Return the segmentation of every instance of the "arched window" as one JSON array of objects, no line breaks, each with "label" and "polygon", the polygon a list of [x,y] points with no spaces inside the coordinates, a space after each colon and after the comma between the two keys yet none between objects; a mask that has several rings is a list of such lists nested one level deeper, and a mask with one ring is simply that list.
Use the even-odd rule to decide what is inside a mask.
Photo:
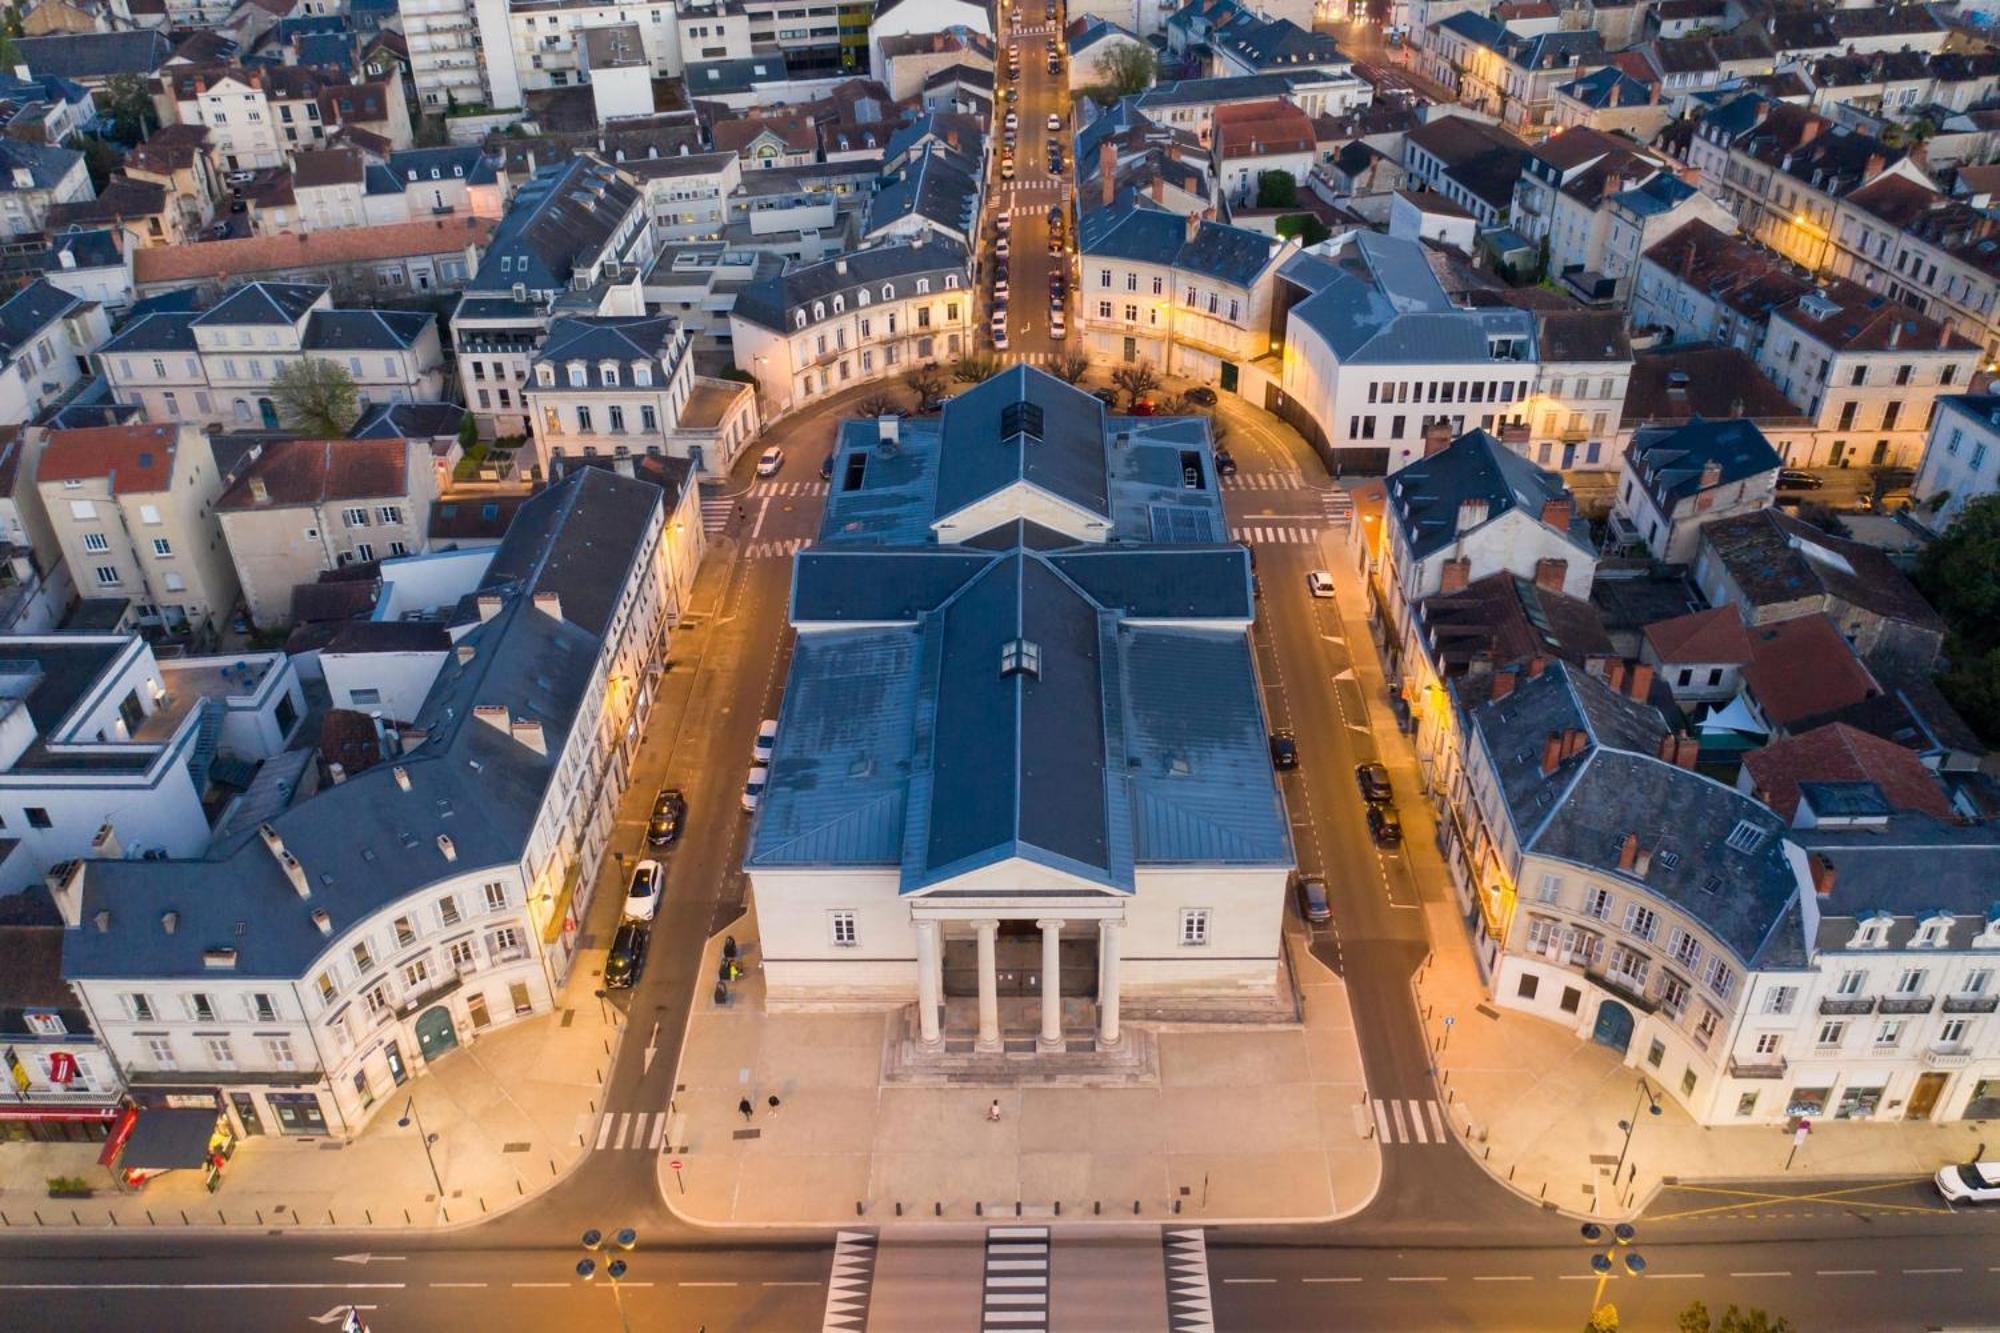
[{"label": "arched window", "polygon": [[866,308],[870,303],[870,295],[864,288],[858,291],[857,296],[859,305]]},{"label": "arched window", "polygon": [[813,318],[815,322],[825,319],[825,308],[823,302],[815,302],[813,308]]},{"label": "arched window", "polygon": [[832,299],[832,307],[835,313],[839,314],[844,312],[845,304],[843,296],[836,295]]},{"label": "arched window", "polygon": [[958,287],[958,276],[955,274],[948,274],[945,280],[945,284],[948,289],[954,289]]},{"label": "arched window", "polygon": [[802,330],[807,327],[807,317],[805,311],[802,309],[795,312],[795,328]]},{"label": "arched window", "polygon": [[889,284],[885,284],[881,290],[881,299],[885,301],[890,301],[894,299],[894,292],[893,285]]},{"label": "arched window", "polygon": [[928,294],[930,287],[930,281],[926,278],[921,278],[916,281],[916,289],[918,295]]}]

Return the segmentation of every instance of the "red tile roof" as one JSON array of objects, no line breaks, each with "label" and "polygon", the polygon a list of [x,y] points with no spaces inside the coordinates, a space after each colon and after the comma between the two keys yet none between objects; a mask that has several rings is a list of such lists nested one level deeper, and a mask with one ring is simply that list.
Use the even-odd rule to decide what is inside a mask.
[{"label": "red tile roof", "polygon": [[[390,498],[404,495],[408,488],[406,465],[409,444],[400,438],[350,440],[285,440],[266,443],[233,484],[215,501],[217,511],[253,510],[276,507],[310,505],[331,500]],[[265,498],[257,498],[255,483],[262,483]]]},{"label": "red tile roof", "polygon": [[1214,115],[1214,137],[1222,156],[1249,156],[1314,151],[1317,141],[1312,119],[1300,108],[1281,99],[1217,106]]},{"label": "red tile roof", "polygon": [[1751,661],[1743,670],[1744,679],[1766,719],[1779,728],[1828,714],[1881,692],[1878,684],[1827,616],[1814,613],[1749,629]]},{"label": "red tile roof", "polygon": [[1752,651],[1748,633],[1734,607],[1723,606],[1654,623],[1645,627],[1644,636],[1662,664],[1743,664],[1751,661]]},{"label": "red tile roof", "polygon": [[144,494],[169,489],[181,427],[172,424],[154,423],[51,431],[37,473],[38,482],[109,479],[114,494]]},{"label": "red tile roof", "polygon": [[1788,821],[1793,818],[1800,800],[1800,782],[1866,781],[1875,783],[1894,810],[1923,812],[1941,819],[1950,819],[1954,811],[1939,782],[1913,751],[1844,723],[1832,723],[1775,742],[1747,755],[1743,761],[1764,801]]},{"label": "red tile roof", "polygon": [[497,224],[497,219],[466,216],[318,232],[214,241],[176,247],[147,247],[134,255],[135,281],[141,285],[169,282],[193,282],[219,277],[246,280],[268,273],[458,252],[468,245],[485,246]]}]

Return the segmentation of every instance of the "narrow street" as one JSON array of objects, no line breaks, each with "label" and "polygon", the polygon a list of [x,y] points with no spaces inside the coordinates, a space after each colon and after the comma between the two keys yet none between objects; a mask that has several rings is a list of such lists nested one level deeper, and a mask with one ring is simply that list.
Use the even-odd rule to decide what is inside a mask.
[{"label": "narrow street", "polygon": [[[1080,340],[1054,337],[1053,315],[1067,311],[1074,284],[1073,162],[1067,160],[1074,133],[1066,53],[1051,73],[1049,55],[1063,51],[1062,30],[1068,15],[1059,0],[1017,0],[999,11],[1001,54],[995,71],[997,100],[982,248],[996,259],[984,268],[989,280],[981,308],[989,312],[1004,309],[1005,345],[987,327],[988,345],[998,349],[1003,361],[1047,365]],[[1052,170],[1050,148],[1060,152],[1063,171]],[[997,292],[1001,272],[1007,285],[1003,300]],[[1004,164],[1012,160],[1013,179],[1006,179]],[[1061,220],[1059,228],[1051,228],[1051,209]]]}]

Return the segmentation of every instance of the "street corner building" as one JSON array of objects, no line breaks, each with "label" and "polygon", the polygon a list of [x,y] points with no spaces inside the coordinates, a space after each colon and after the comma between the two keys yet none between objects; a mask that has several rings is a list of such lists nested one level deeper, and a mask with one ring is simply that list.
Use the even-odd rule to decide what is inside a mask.
[{"label": "street corner building", "polygon": [[[525,502],[499,545],[383,562],[384,593],[370,629],[432,632],[436,652],[410,653],[406,636],[323,669],[337,706],[377,706],[366,752],[345,749],[324,787],[306,778],[256,789],[199,839],[165,840],[128,810],[105,818],[88,851],[72,850],[45,877],[63,926],[62,972],[140,1106],[215,1105],[239,1134],[352,1135],[410,1078],[489,1028],[548,1011],[576,959],[581,923],[654,695],[655,675],[692,578],[700,528],[689,471],[664,484],[584,466]],[[90,693],[53,677],[37,694],[75,730],[159,710],[188,718],[157,765],[208,764],[216,742],[240,753],[229,732],[159,690],[191,689],[163,662],[147,697],[125,692],[128,672]],[[88,756],[103,762],[104,729]],[[169,730],[148,719],[142,738]]]},{"label": "street corner building", "polygon": [[1281,997],[1283,897],[1294,857],[1247,632],[1255,613],[1247,551],[1228,542],[1206,423],[1199,419],[1110,417],[1098,400],[1032,368],[1013,368],[950,400],[939,419],[844,422],[820,538],[797,557],[790,618],[798,634],[767,791],[746,853],[773,1007],[915,1007],[918,1049],[939,1050],[953,1015],[977,1007],[977,1051],[1023,1050],[1000,1019],[1040,997],[1036,1050],[1101,1050],[1119,1045],[1121,1015],[1192,1019]]}]

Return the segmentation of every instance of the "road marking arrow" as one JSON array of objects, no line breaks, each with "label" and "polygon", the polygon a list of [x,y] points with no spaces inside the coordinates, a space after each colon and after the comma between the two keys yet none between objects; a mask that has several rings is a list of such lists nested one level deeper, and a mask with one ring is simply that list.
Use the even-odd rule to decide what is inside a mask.
[{"label": "road marking arrow", "polygon": [[334,1256],[335,1261],[363,1265],[373,1262],[399,1262],[404,1261],[406,1257],[359,1252]]},{"label": "road marking arrow", "polygon": [[656,1020],[649,1038],[649,1043],[643,1054],[643,1072],[649,1073],[651,1065],[657,1053],[657,1041],[659,1029],[659,1025]]},{"label": "road marking arrow", "polygon": [[317,1325],[330,1325],[346,1321],[351,1311],[365,1311],[379,1309],[374,1305],[341,1305],[330,1308],[326,1313],[308,1317]]}]

